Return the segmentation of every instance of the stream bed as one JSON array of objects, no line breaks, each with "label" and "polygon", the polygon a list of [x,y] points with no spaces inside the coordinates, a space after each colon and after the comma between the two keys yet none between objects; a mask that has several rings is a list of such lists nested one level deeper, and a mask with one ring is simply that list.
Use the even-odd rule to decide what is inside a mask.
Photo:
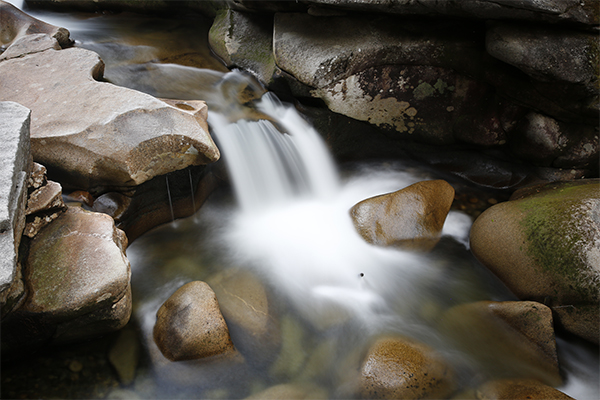
[{"label": "stream bed", "polygon": [[[252,86],[252,79],[238,72],[229,72],[208,51],[207,35],[211,20],[194,17],[168,19],[130,14],[96,15],[31,12],[34,17],[68,29],[77,46],[96,51],[106,63],[105,80],[164,98],[206,100],[209,105],[209,123],[226,162],[231,184],[219,187],[195,215],[156,228],[132,242],[126,252],[131,263],[134,310],[130,323],[121,331],[87,343],[45,349],[23,359],[2,365],[2,398],[192,398],[215,399],[246,398],[272,386],[286,384],[301,385],[314,398],[353,398],[357,366],[375,337],[394,333],[420,340],[435,349],[455,367],[458,398],[468,398],[473,382],[518,374],[531,368],[521,354],[507,346],[503,358],[487,364],[457,348],[439,327],[443,314],[453,306],[481,300],[514,301],[515,296],[471,255],[467,236],[473,219],[487,207],[505,199],[507,194],[475,188],[457,180],[449,182],[457,189],[457,198],[444,226],[442,240],[429,254],[375,247],[364,242],[353,228],[348,211],[354,204],[369,197],[395,191],[420,181],[449,177],[408,160],[378,160],[336,165],[315,130],[288,104],[281,104],[274,95],[264,96],[259,109],[286,130],[285,138],[271,123],[244,120],[245,111],[217,88],[236,80]],[[159,354],[151,336],[158,308],[177,288],[190,281],[214,282],[232,275],[255,280],[273,312],[270,327],[281,340],[275,351],[267,345],[244,344],[244,363],[188,362],[170,363]],[[593,348],[569,338],[557,337],[558,356],[566,383],[558,389],[579,400],[596,399],[599,395],[598,355]],[[239,144],[226,145],[232,125],[240,131]],[[274,136],[264,136],[265,153],[252,137],[274,129]],[[246,150],[256,157],[239,166],[242,156],[233,156],[234,152]],[[252,170],[265,160],[267,170]],[[287,135],[302,140],[287,142]],[[232,332],[233,340],[245,334]]]}]

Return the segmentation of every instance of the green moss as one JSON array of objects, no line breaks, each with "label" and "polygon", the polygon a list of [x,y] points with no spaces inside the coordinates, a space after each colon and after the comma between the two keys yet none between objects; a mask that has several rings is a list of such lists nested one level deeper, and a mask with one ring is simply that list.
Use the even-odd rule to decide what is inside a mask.
[{"label": "green moss", "polygon": [[413,94],[416,100],[422,100],[435,94],[436,90],[433,86],[426,82],[423,82],[417,86],[413,91]]},{"label": "green moss", "polygon": [[527,238],[527,253],[539,267],[555,276],[555,280],[567,294],[576,292],[578,297],[582,300],[597,298],[594,288],[581,280],[581,274],[589,268],[585,261],[581,256],[582,244],[590,240],[590,233],[578,228],[574,223],[579,218],[574,213],[582,198],[587,198],[591,187],[585,186],[568,186],[521,200],[518,204],[526,216],[521,222]]}]

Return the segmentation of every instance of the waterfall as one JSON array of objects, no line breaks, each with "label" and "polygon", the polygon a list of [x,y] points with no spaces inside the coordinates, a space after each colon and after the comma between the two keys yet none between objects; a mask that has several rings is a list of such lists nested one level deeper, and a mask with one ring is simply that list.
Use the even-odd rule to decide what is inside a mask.
[{"label": "waterfall", "polygon": [[[255,106],[264,118],[259,120],[239,119],[233,122],[228,114],[209,111],[209,124],[227,167],[239,208],[226,237],[235,265],[252,265],[292,301],[298,311],[318,326],[341,316],[367,321],[372,326],[380,325],[382,316],[392,313],[386,300],[401,290],[418,298],[416,280],[431,271],[412,253],[375,247],[366,243],[355,230],[348,212],[351,206],[364,198],[398,189],[415,182],[416,178],[405,175],[391,179],[368,179],[360,185],[342,185],[332,158],[323,140],[311,125],[302,118],[293,106],[282,104],[274,94],[266,93]],[[241,85],[230,83],[241,79],[239,73],[227,78],[227,90]],[[225,97],[230,99],[236,96],[226,92]]]},{"label": "waterfall", "polygon": [[281,132],[270,120],[262,119],[257,121],[239,120],[231,124],[227,116],[211,112],[209,119],[210,125],[224,156],[239,204],[246,211],[262,209],[303,197],[311,197],[324,199],[332,196],[339,188],[337,172],[323,141],[315,130],[290,106],[284,106],[272,93],[266,93],[258,104],[258,109],[268,116],[278,121],[285,131]]}]

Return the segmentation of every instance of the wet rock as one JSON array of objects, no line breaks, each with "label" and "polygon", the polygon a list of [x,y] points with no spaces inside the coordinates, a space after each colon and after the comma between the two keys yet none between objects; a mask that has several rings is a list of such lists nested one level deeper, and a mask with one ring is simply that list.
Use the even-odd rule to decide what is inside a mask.
[{"label": "wet rock", "polygon": [[37,345],[49,342],[61,343],[84,339],[99,335],[121,328],[129,319],[131,313],[130,266],[125,254],[127,240],[123,232],[115,228],[114,222],[109,216],[85,211],[77,207],[69,209],[37,234],[31,242],[24,270],[24,276],[29,292],[24,304],[12,314],[10,321],[3,325],[3,345],[14,351],[24,345],[32,349]]},{"label": "wet rock", "polygon": [[99,186],[117,187],[138,185],[154,177],[193,165],[211,163],[219,158],[219,152],[209,135],[204,112],[178,108],[145,94],[97,81],[102,78],[103,65],[97,54],[80,48],[60,50],[51,49],[0,62],[3,83],[0,98],[17,101],[32,109],[34,115],[31,125],[31,145],[34,159],[62,176],[61,181],[85,190]]},{"label": "wet rock", "polygon": [[30,163],[29,134],[30,110],[16,103],[10,102],[0,102],[0,119],[3,123],[0,127],[0,140],[2,144],[0,151],[0,253],[2,257],[0,264],[0,302],[4,315],[7,302],[9,309],[13,307],[16,300],[22,296],[24,288],[18,277],[20,273],[20,266],[18,262],[18,255],[21,238],[25,224],[25,208],[27,196],[27,178],[31,168]]},{"label": "wet rock", "polygon": [[563,382],[560,377],[551,309],[543,304],[531,302],[508,301],[504,302],[483,301],[459,305],[451,308],[441,317],[440,329],[451,338],[457,347],[495,376],[515,378],[532,378],[553,386],[558,386]]},{"label": "wet rock", "polygon": [[241,13],[227,8],[217,15],[209,33],[209,43],[212,49],[223,61],[229,68],[242,68],[252,72],[263,82],[270,84],[276,68],[272,49],[273,43],[272,35],[273,29],[273,22],[272,17],[268,15]]},{"label": "wet rock", "polygon": [[542,114],[529,112],[510,136],[510,145],[513,153],[524,159],[532,161],[539,165],[561,168],[582,168],[597,169],[599,146],[597,129],[590,125],[571,124],[562,122]]},{"label": "wet rock", "polygon": [[290,379],[298,375],[305,363],[307,354],[303,346],[304,338],[304,330],[297,320],[290,315],[286,315],[281,320],[281,335],[282,341],[279,356],[273,363],[270,369],[270,374],[276,377],[286,379]]},{"label": "wet rock", "polygon": [[34,172],[29,180],[29,184],[34,186],[29,186],[30,193],[27,200],[26,216],[26,224],[23,233],[27,237],[32,238],[44,227],[53,221],[63,212],[67,209],[62,197],[62,189],[61,185],[55,182],[46,180],[46,168],[34,162]]},{"label": "wet rock", "polygon": [[443,359],[435,354],[434,350],[423,344],[399,337],[386,337],[380,339],[372,345],[360,369],[360,398],[379,399],[411,399],[444,398],[448,397],[454,389],[453,378],[453,371]]},{"label": "wet rock", "polygon": [[246,400],[275,400],[279,399],[300,400],[306,399],[325,400],[329,398],[326,390],[317,386],[304,384],[300,385],[301,384],[288,383],[290,384],[282,384],[270,387],[260,392],[247,397]]},{"label": "wet rock", "polygon": [[275,357],[282,341],[279,323],[276,318],[276,306],[272,303],[265,287],[258,277],[249,271],[238,269],[231,269],[222,272],[209,280],[210,285],[216,293],[222,313],[229,327],[232,339],[236,347],[241,353],[262,363],[270,361]]},{"label": "wet rock", "polygon": [[[32,36],[37,43],[45,47],[49,44],[52,48],[56,42],[60,47],[69,47],[72,43],[68,31],[64,28],[57,27],[39,20],[28,15],[11,4],[4,1],[0,1],[0,33],[0,49],[5,51],[0,56],[0,61],[18,55],[6,49],[27,36]],[[37,47],[32,51],[39,51],[41,47]]]},{"label": "wet rock", "polygon": [[27,203],[26,214],[28,215],[55,208],[64,208],[64,203],[62,199],[62,188],[60,184],[49,180],[47,184],[35,190],[29,195]]},{"label": "wet rock", "polygon": [[108,355],[108,359],[117,372],[120,382],[124,385],[128,385],[132,383],[135,377],[137,367],[139,362],[141,347],[137,333],[134,329],[125,327],[125,328],[121,330],[115,342],[110,349]]},{"label": "wet rock", "polygon": [[197,211],[219,183],[219,181],[212,172],[203,166],[193,167],[194,166],[165,175],[156,177],[124,193],[114,191],[110,191],[100,195],[95,200],[92,207],[93,211],[105,213],[113,217],[119,229],[123,230],[131,242],[147,231],[161,224],[171,222],[175,218],[180,218],[192,215]]},{"label": "wet rock", "polygon": [[364,200],[352,207],[350,212],[355,228],[367,242],[381,246],[396,246],[411,249],[430,250],[439,240],[444,223],[454,198],[454,188],[443,180],[419,182],[398,191]]},{"label": "wet rock", "polygon": [[561,313],[579,310],[579,307],[596,310],[595,314],[591,312],[582,313],[577,328],[573,327],[573,318],[577,318],[577,313],[570,313],[569,330],[595,343],[599,341],[598,333],[600,324],[598,309],[600,286],[599,252],[600,234],[600,184],[598,180],[587,179],[574,182],[564,182],[537,186],[514,194],[511,201],[500,203],[486,210],[473,224],[470,237],[472,253],[508,286],[521,299],[541,302],[553,309],[556,321],[561,325]]},{"label": "wet rock", "polygon": [[502,400],[530,399],[537,400],[567,400],[573,398],[558,390],[550,386],[545,385],[534,379],[498,379],[487,383],[481,386],[477,390],[477,399]]},{"label": "wet rock", "polygon": [[195,281],[187,284],[178,289],[161,307],[157,313],[157,320],[153,331],[154,339],[164,356],[173,361],[178,361],[212,357],[212,356],[223,355],[235,351],[229,333],[227,325],[221,313],[216,295],[205,282]]},{"label": "wet rock", "polygon": [[507,63],[516,67],[536,79],[544,81],[561,81],[589,86],[589,90],[593,91],[594,82],[597,81],[597,69],[599,53],[599,46],[596,34],[579,32],[573,30],[515,25],[498,23],[488,29],[486,37],[486,49],[489,54]]},{"label": "wet rock", "polygon": [[559,23],[565,22],[579,24],[585,26],[598,24],[600,18],[598,10],[594,5],[593,0],[570,0],[566,1],[556,0],[547,1],[525,0],[516,2],[512,0],[502,0],[491,2],[484,0],[455,0],[440,2],[407,1],[397,2],[374,0],[310,0],[290,5],[286,2],[274,1],[266,1],[238,0],[234,6],[255,10],[268,11],[297,11],[309,6],[318,6],[349,11],[383,13],[406,15],[460,17],[472,19],[511,19],[527,21],[539,21]]},{"label": "wet rock", "polygon": [[277,66],[311,89],[311,96],[323,99],[330,110],[371,124],[402,137],[429,143],[442,144],[463,140],[486,145],[503,144],[506,140],[504,128],[501,121],[507,117],[506,111],[490,86],[465,75],[479,75],[480,64],[481,50],[475,45],[477,28],[469,30],[449,22],[436,25],[435,29],[424,29],[423,25],[409,22],[398,25],[394,19],[354,17],[320,18],[304,14],[277,14],[274,23],[273,47]]}]

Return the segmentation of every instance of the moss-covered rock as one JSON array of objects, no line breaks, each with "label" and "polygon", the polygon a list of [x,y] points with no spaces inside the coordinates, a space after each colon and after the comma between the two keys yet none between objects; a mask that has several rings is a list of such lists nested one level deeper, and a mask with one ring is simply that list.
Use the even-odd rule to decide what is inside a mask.
[{"label": "moss-covered rock", "polygon": [[[476,220],[471,231],[471,248],[476,257],[491,270],[521,299],[538,301],[550,306],[559,322],[564,319],[564,310],[571,308],[577,312],[581,307],[598,309],[600,298],[600,182],[596,180],[580,180],[582,181],[548,184],[516,193],[510,201],[491,207]],[[577,323],[572,320],[576,313],[569,314],[571,321],[563,326],[597,344],[600,320],[597,310],[594,317],[594,312],[583,313]],[[585,325],[576,328],[578,324]]]}]

